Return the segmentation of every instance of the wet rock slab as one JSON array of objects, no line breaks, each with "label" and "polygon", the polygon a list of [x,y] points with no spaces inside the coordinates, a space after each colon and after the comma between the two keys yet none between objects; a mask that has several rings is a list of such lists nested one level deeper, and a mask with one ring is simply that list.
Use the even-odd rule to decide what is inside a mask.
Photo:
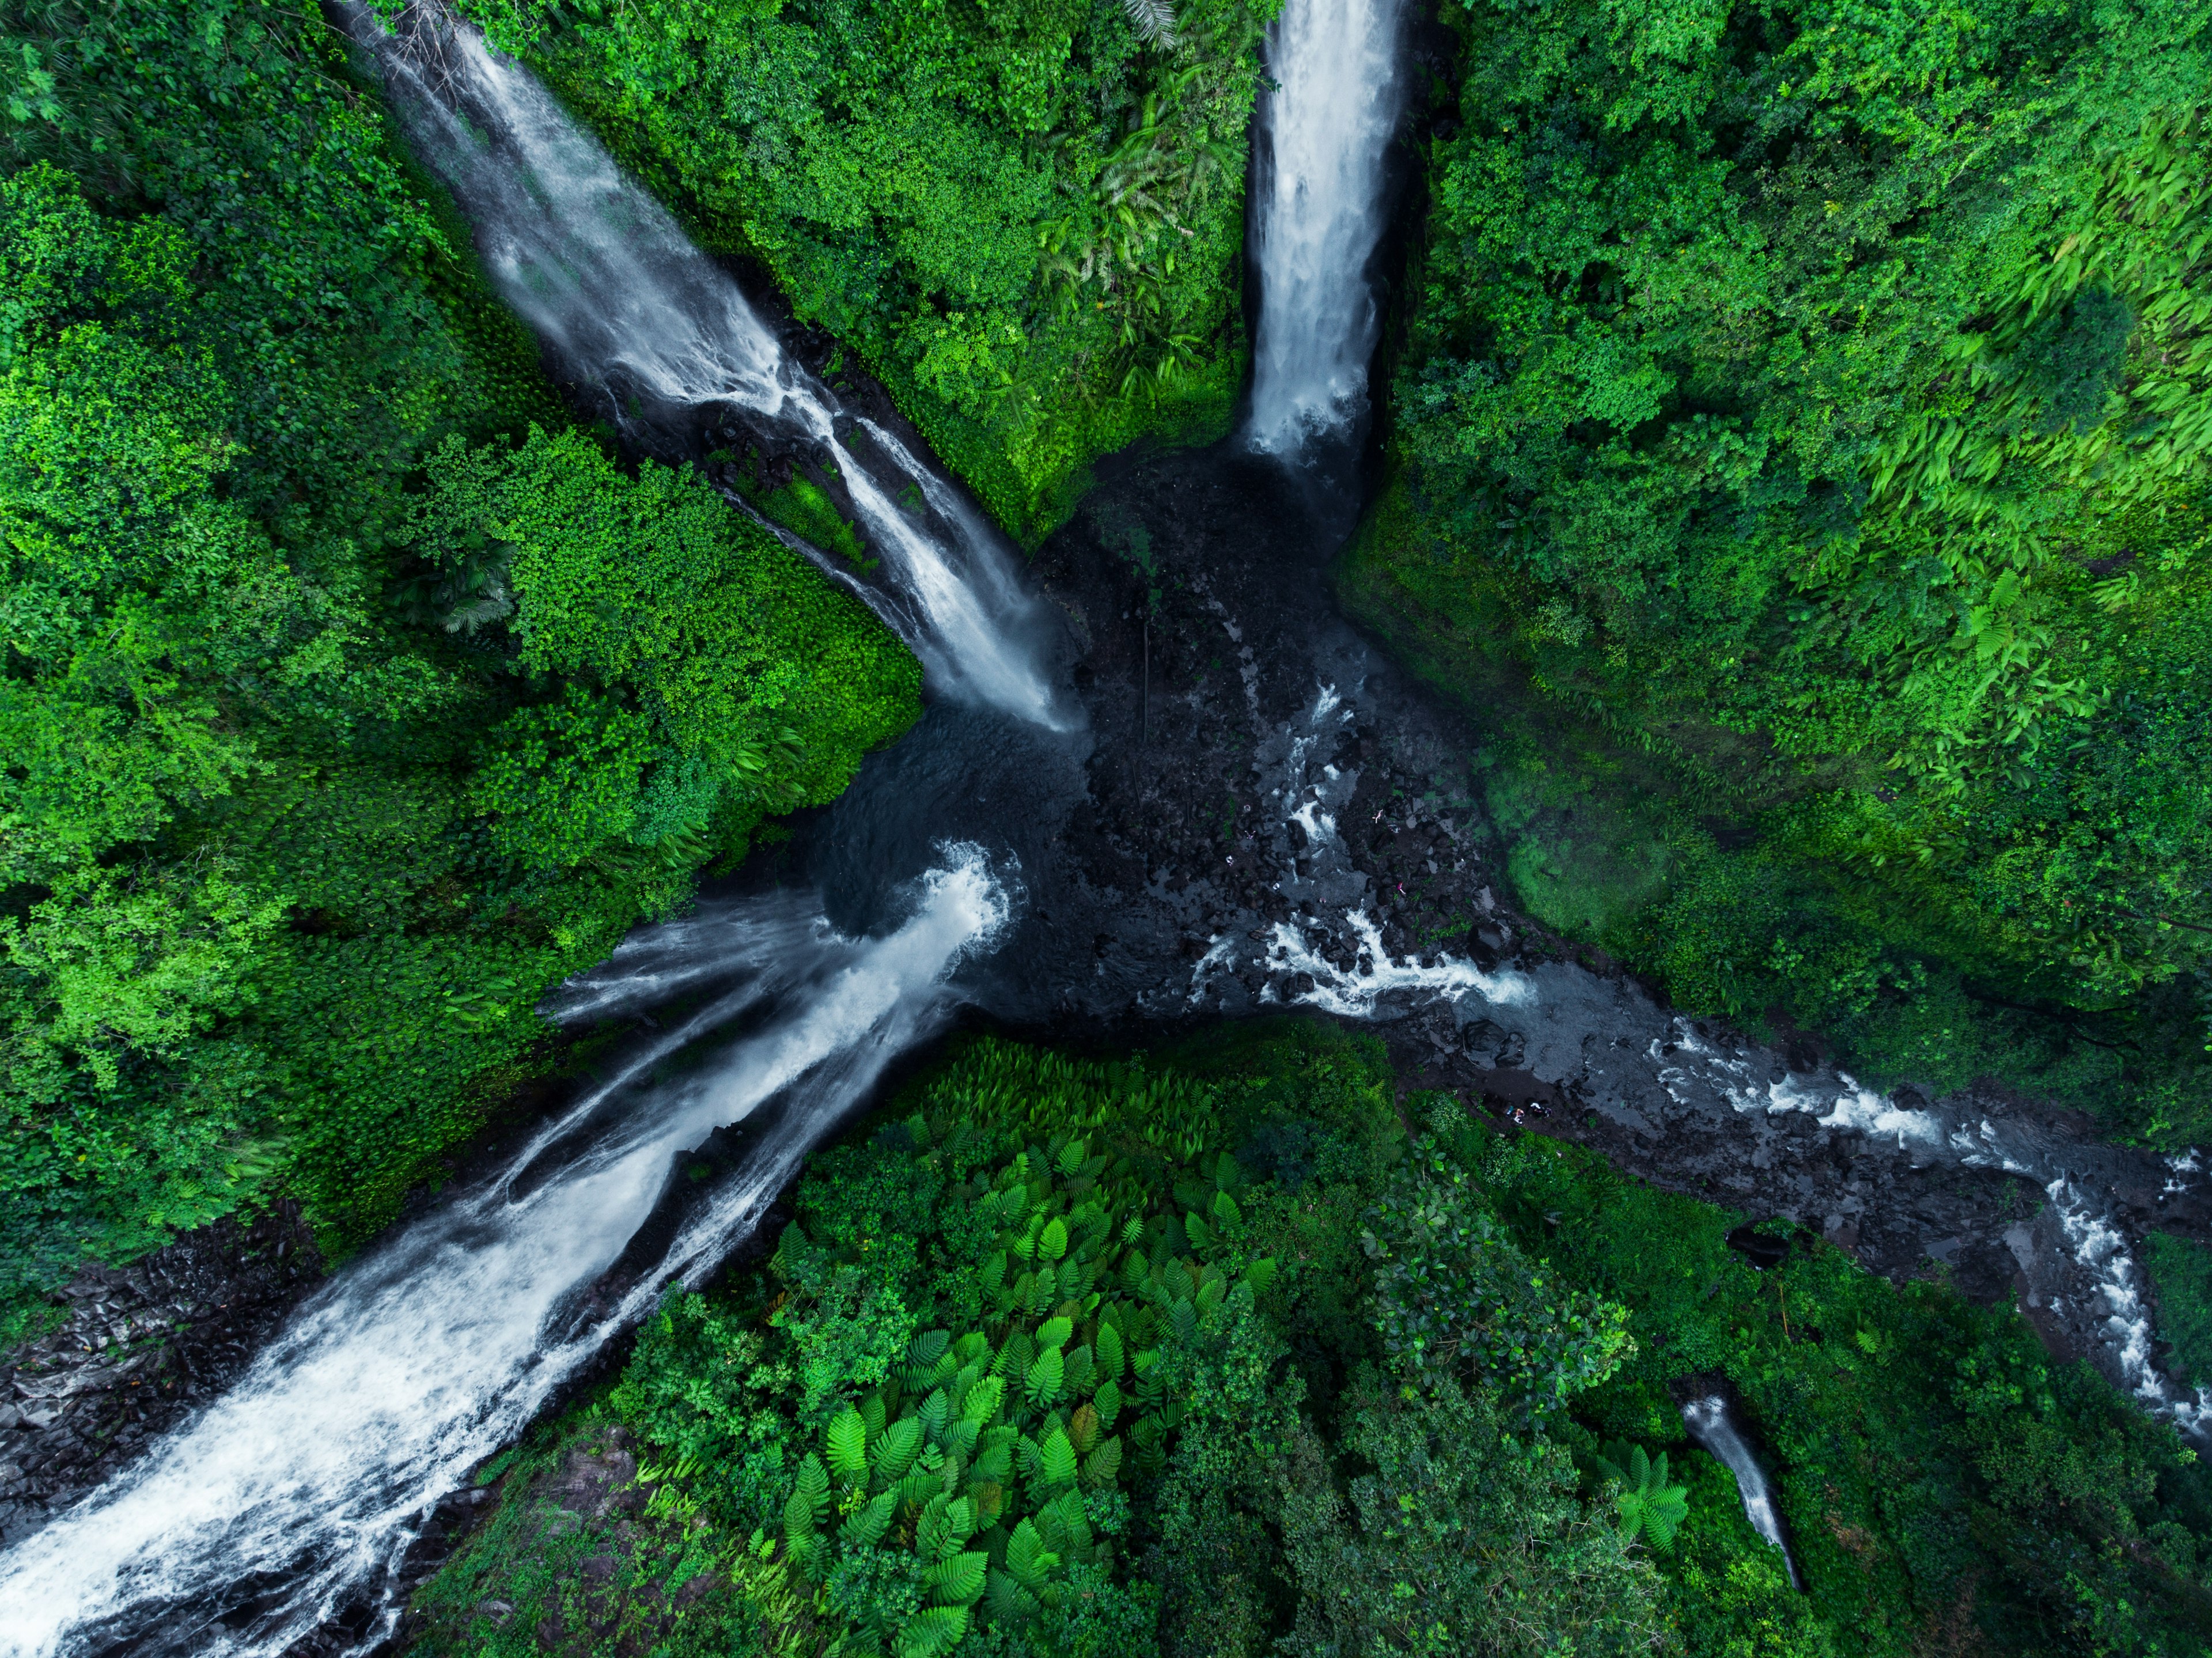
[{"label": "wet rock slab", "polygon": [[15,1542],[98,1484],[197,1406],[217,1396],[240,1376],[289,1313],[323,1278],[322,1264],[295,1206],[286,1203],[248,1224],[228,1218],[198,1230],[125,1269],[87,1266],[56,1295],[62,1321],[0,1362],[0,1547]]}]

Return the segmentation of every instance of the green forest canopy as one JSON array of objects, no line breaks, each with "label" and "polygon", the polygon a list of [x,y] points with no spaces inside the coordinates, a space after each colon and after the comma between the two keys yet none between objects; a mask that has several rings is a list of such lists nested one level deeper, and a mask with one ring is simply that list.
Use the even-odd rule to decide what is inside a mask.
[{"label": "green forest canopy", "polygon": [[742,0],[738,3],[469,0],[463,9],[516,51],[690,222],[706,246],[764,265],[801,320],[824,328],[854,351],[1018,539],[1032,544],[1071,510],[1094,458],[1152,433],[1211,437],[1224,433],[1245,361],[1241,307],[1247,125],[1261,74],[1255,46],[1273,7],[1262,0],[1187,0],[1175,8],[1112,0],[966,0],[926,5]]},{"label": "green forest canopy", "polygon": [[[617,1383],[486,1471],[507,1478],[496,1516],[418,1600],[420,1651],[506,1658],[601,1643],[674,1654],[1082,1658],[1534,1658],[1669,1650],[1711,1658],[2203,1653],[2212,1622],[2197,1551],[2212,1517],[2203,1467],[2084,1364],[2052,1362],[2014,1310],[1972,1309],[1944,1284],[1890,1284],[1820,1243],[1759,1272],[1724,1241],[1743,1216],[1638,1184],[1577,1148],[1480,1128],[1443,1096],[1400,1102],[1378,1042],[1289,1020],[1200,1035],[1178,1054],[1105,1064],[992,1041],[964,1045],[809,1166],[774,1260],[706,1293],[670,1296]],[[1722,1386],[1761,1437],[1803,1583],[1752,1529],[1728,1471],[1687,1442],[1676,1398]],[[575,1514],[580,1455],[635,1488]]]},{"label": "green forest canopy", "polygon": [[7,12],[13,75],[0,193],[0,543],[7,560],[0,771],[0,1296],[46,1286],[84,1256],[126,1257],[270,1190],[299,1194],[336,1239],[380,1224],[437,1155],[475,1129],[545,1028],[530,1009],[549,985],[602,956],[635,920],[681,902],[700,866],[741,855],[764,814],[835,797],[867,748],[896,736],[918,713],[919,667],[866,610],[684,471],[618,466],[551,398],[526,336],[488,301],[466,253],[320,22],[276,7],[144,5]]},{"label": "green forest canopy", "polygon": [[[2181,1145],[2212,1121],[2203,1055],[2212,1029],[2212,680],[2207,447],[2212,444],[2212,145],[2204,124],[2212,13],[2189,3],[2013,4],[1972,13],[1872,0],[1652,8],[1571,1],[1535,9],[1445,0],[1461,54],[1429,153],[1431,207],[1391,392],[1395,477],[1346,573],[1346,594],[1457,691],[1510,708],[1486,757],[1492,806],[1516,835],[1516,882],[1534,907],[1657,973],[1687,1006],[1828,1031],[1882,1075],[1954,1087],[1988,1070],[2069,1093],[2123,1129]],[[1559,820],[1570,799],[1586,806],[1577,846]]]}]

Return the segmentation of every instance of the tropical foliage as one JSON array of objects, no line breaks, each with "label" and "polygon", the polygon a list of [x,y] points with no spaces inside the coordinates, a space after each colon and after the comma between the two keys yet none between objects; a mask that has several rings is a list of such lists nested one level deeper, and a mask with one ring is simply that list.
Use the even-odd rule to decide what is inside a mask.
[{"label": "tropical foliage", "polygon": [[[2182,1444],[2084,1367],[2055,1364],[2012,1309],[1975,1310],[1940,1282],[1898,1288],[1817,1244],[1761,1272],[1725,1242],[1741,1215],[1648,1189],[1567,1146],[1492,1133],[1437,1096],[1407,1102],[1425,1133],[1408,1143],[1376,1046],[1291,1022],[1203,1035],[1179,1053],[1110,1065],[972,1040],[810,1166],[773,1260],[663,1305],[611,1393],[524,1450],[495,1522],[428,1590],[418,1608],[429,1651],[544,1651],[552,1627],[682,1653],[1260,1655],[1684,1652],[1820,1658],[1991,1647],[2036,1655],[2200,1652],[2212,1633],[2198,1547],[2212,1525],[2212,1485]],[[1728,1470],[1688,1443],[1675,1397],[1725,1388],[1767,1465],[1805,1587],[1751,1527]],[[1512,1312],[1449,1353],[1402,1339],[1406,1287],[1472,1275]],[[640,1483],[579,1552],[557,1516],[577,1457],[628,1436]],[[1443,1209],[1458,1223],[1401,1230],[1390,1217]],[[1558,1339],[1579,1318],[1606,1334],[1598,1347]]]},{"label": "tropical foliage", "polygon": [[[1711,5],[1650,15],[1594,3],[1532,9],[1453,0],[1458,76],[1429,158],[1432,200],[1419,287],[1394,385],[1398,477],[1355,568],[1357,598],[1472,699],[1584,727],[1598,793],[1622,803],[1608,859],[1587,834],[1522,834],[1517,884],[1705,1010],[1844,1030],[1868,1060],[1950,1084],[2016,1043],[1956,1029],[2039,1006],[2053,1016],[2016,1078],[2068,1088],[2142,1133],[2186,1139],[2202,1112],[2209,811],[2203,744],[2212,225],[2203,100],[2212,48],[2198,6],[2002,7],[1971,21],[1916,4]],[[1624,890],[1604,914],[1574,897],[1594,857]],[[1980,1014],[1910,1016],[1923,997],[1980,1000]],[[1503,734],[1510,772],[1578,745],[1552,738],[1522,758]]]},{"label": "tropical foliage", "polygon": [[918,669],[866,612],[683,471],[624,469],[562,416],[520,331],[489,303],[439,201],[409,169],[320,21],[295,9],[132,5],[1,8],[0,556],[6,559],[0,793],[0,1298],[49,1285],[88,1255],[116,1259],[277,1189],[306,1198],[335,1242],[362,1235],[483,1119],[548,1029],[530,1010],[548,986],[603,953],[628,924],[681,901],[700,865],[740,854],[765,814],[834,796],[867,747],[896,735],[918,711]]},{"label": "tropical foliage", "polygon": [[685,212],[706,245],[764,265],[801,321],[826,330],[872,373],[1018,537],[1033,541],[1071,510],[1094,458],[1143,435],[1212,436],[1224,430],[1244,361],[1241,312],[1245,131],[1259,79],[1258,37],[1273,8],[1257,0],[1036,0],[927,7],[781,0],[712,8],[685,0],[616,6],[591,0],[470,0],[495,41],[519,52],[629,165]]}]

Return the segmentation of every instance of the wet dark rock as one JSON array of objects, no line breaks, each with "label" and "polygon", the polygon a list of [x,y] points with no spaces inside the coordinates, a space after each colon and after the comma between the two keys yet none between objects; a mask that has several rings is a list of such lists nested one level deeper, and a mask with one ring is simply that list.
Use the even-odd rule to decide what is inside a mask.
[{"label": "wet dark rock", "polygon": [[237,1379],[289,1311],[322,1279],[322,1263],[295,1205],[283,1204],[251,1223],[229,1218],[190,1233],[125,1269],[87,1266],[54,1296],[62,1321],[0,1360],[0,1543],[12,1544],[108,1477],[145,1443]]}]

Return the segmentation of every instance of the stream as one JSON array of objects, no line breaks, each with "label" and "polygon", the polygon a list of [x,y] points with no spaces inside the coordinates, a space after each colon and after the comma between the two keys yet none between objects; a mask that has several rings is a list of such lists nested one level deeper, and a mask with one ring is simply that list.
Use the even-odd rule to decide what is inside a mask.
[{"label": "stream", "polygon": [[316,1291],[228,1389],[0,1554],[0,1654],[279,1655],[324,1631],[322,1650],[373,1649],[397,1625],[409,1554],[433,1514],[674,1282],[700,1283],[729,1257],[818,1142],[864,1103],[887,1069],[966,1016],[1042,1038],[1124,1044],[1189,1022],[1296,1006],[1375,1025],[1413,1081],[1598,1149],[1657,1184],[1796,1223],[1898,1275],[1942,1261],[1989,1297],[2015,1290],[2043,1333],[2191,1434],[2212,1423],[2212,1399],[2179,1389],[2155,1365],[2142,1272],[2129,1241],[2152,1218],[2202,1231],[2212,1208],[2198,1157],[2167,1160],[2091,1140],[2080,1125],[2002,1099],[1878,1095],[1811,1055],[1771,1052],[1666,1009],[1634,981],[1544,938],[1506,908],[1498,842],[1467,782],[1467,729],[1336,613],[1323,575],[1356,519],[1376,307],[1389,149],[1402,124],[1401,20],[1393,0],[1291,0],[1271,36],[1251,228],[1261,298],[1252,396],[1236,436],[1209,450],[1123,459],[1027,568],[878,392],[835,392],[797,359],[783,335],[526,72],[463,27],[418,9],[387,34],[364,9],[343,13],[413,145],[472,221],[487,270],[575,387],[640,452],[702,465],[734,434],[830,465],[881,568],[874,579],[794,542],[907,640],[925,667],[926,714],[831,806],[803,816],[775,873],[746,871],[545,999],[556,1023],[634,1026],[621,1060],[475,1184],[447,1196]]}]

